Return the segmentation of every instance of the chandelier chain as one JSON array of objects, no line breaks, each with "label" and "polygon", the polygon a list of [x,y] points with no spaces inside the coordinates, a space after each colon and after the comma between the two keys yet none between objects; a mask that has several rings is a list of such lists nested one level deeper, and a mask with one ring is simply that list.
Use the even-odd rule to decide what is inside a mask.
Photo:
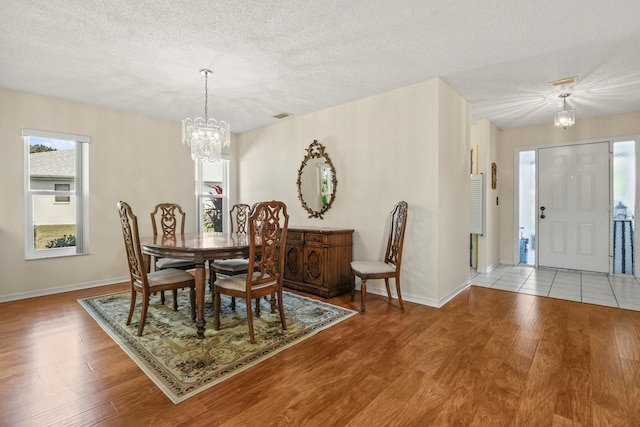
[{"label": "chandelier chain", "polygon": [[206,71],[204,72],[205,78],[205,116],[204,114],[205,123],[208,119],[208,72]]}]

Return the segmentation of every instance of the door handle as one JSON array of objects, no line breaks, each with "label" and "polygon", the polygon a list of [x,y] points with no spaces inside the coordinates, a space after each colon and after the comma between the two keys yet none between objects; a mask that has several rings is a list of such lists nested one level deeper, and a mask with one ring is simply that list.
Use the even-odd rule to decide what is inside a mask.
[{"label": "door handle", "polygon": [[543,219],[545,218],[545,213],[544,215],[545,207],[543,206],[540,207],[541,215],[540,213],[540,218]]}]

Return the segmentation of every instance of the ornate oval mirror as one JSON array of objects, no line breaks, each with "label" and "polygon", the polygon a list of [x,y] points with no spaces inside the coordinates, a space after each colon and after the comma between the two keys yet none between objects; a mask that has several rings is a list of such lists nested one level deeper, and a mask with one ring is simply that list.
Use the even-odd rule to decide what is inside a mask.
[{"label": "ornate oval mirror", "polygon": [[323,219],[323,216],[331,206],[335,198],[335,194],[337,185],[337,181],[334,167],[329,156],[325,151],[325,147],[314,140],[312,144],[306,149],[307,153],[304,158],[298,171],[297,188],[298,186],[298,196],[303,206],[309,214],[309,218],[314,217]]}]

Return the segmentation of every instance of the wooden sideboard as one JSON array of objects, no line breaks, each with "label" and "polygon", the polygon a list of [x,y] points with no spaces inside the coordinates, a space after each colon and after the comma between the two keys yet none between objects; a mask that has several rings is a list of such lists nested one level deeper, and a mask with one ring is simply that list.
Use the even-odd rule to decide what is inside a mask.
[{"label": "wooden sideboard", "polygon": [[290,288],[310,293],[327,298],[350,292],[351,283],[352,239],[354,230],[350,229],[297,227],[289,227],[287,234],[287,244],[285,254],[285,263],[284,286]]}]

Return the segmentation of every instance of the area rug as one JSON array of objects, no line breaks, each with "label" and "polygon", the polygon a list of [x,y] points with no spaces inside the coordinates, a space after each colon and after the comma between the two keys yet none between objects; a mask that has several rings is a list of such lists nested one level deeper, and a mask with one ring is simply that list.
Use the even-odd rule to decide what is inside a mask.
[{"label": "area rug", "polygon": [[205,318],[207,322],[204,340],[196,338],[195,325],[191,322],[188,294],[187,290],[179,292],[178,311],[173,311],[170,291],[165,305],[160,305],[160,295],[152,296],[143,335],[138,338],[137,331],[141,310],[140,296],[130,325],[126,325],[130,301],[130,291],[77,300],[97,322],[120,346],[165,394],[176,404],[223,381],[327,328],[354,315],[355,311],[287,292],[283,297],[287,328],[283,332],[278,312],[271,314],[269,301],[261,300],[261,317],[254,316],[254,328],[257,344],[250,344],[244,299],[237,299],[235,312],[230,307],[230,299],[222,296],[221,327],[218,332],[213,329],[213,308],[210,297],[205,302]]}]

